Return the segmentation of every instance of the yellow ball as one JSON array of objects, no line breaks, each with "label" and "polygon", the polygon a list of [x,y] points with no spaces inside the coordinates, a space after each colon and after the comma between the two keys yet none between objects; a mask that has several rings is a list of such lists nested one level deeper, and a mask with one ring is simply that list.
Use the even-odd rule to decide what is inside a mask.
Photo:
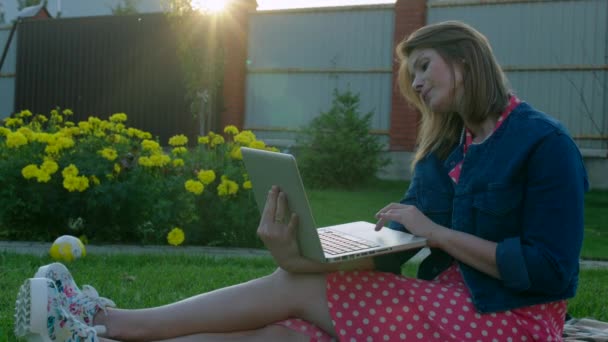
[{"label": "yellow ball", "polygon": [[72,261],[80,258],[86,256],[86,252],[84,244],[77,238],[73,236],[67,235],[63,235],[56,239],[53,243],[50,249],[49,253],[52,258],[57,261],[71,262]]}]

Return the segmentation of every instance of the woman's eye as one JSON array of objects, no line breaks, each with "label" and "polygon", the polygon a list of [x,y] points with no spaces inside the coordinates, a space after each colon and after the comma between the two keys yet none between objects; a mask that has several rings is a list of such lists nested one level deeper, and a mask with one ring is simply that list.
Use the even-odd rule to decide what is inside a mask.
[{"label": "woman's eye", "polygon": [[428,67],[429,63],[428,62],[424,62],[421,66],[421,70],[424,71],[426,71]]}]

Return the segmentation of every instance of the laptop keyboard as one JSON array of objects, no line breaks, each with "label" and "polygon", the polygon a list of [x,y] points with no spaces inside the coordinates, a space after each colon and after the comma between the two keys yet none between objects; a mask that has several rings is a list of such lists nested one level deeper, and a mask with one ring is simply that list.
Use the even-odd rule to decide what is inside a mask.
[{"label": "laptop keyboard", "polygon": [[330,230],[324,230],[319,232],[319,236],[323,249],[327,254],[334,255],[381,246],[376,243],[338,232]]}]

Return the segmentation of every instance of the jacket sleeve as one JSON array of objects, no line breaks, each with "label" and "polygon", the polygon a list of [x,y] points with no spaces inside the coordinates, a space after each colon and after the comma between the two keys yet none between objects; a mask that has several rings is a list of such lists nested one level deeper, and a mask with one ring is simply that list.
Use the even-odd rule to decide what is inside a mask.
[{"label": "jacket sleeve", "polygon": [[[415,254],[419,252],[421,248],[400,252],[386,254],[374,257],[374,262],[376,270],[384,272],[388,272],[396,274],[401,274],[401,267],[403,263],[412,258]],[[402,204],[416,205],[416,186],[417,182],[414,178],[400,203]],[[396,222],[391,221],[388,226],[391,229],[408,232],[404,226]]]},{"label": "jacket sleeve", "polygon": [[526,171],[527,175],[522,214],[522,232],[520,236],[505,239],[498,244],[496,252],[497,265],[505,286],[519,292],[561,293],[577,278],[579,259],[583,235],[584,194],[588,187],[587,177],[581,155],[573,140],[563,132],[556,131],[543,138],[530,155]]}]

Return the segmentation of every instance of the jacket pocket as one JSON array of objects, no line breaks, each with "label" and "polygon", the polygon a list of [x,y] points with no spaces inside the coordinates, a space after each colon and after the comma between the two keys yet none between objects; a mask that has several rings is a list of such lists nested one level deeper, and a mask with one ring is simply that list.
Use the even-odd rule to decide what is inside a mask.
[{"label": "jacket pocket", "polygon": [[475,225],[478,236],[492,241],[499,242],[506,238],[518,235],[521,229],[521,217],[523,198],[523,186],[514,184],[493,184],[489,186],[487,191],[476,194],[473,200],[473,206],[475,214]]},{"label": "jacket pocket", "polygon": [[426,188],[428,189],[419,189],[417,192],[417,199],[419,210],[431,219],[434,223],[451,228],[452,204],[453,197],[448,193]]}]

